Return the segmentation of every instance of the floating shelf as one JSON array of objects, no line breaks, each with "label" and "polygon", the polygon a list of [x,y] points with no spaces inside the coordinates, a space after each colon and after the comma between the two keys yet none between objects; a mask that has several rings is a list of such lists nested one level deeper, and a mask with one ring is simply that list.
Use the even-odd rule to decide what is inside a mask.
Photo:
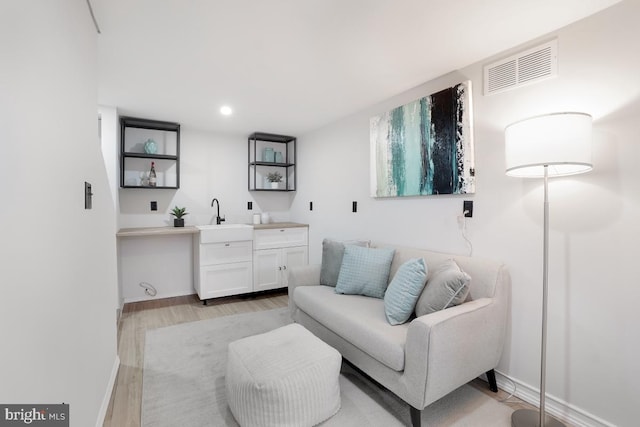
[{"label": "floating shelf", "polygon": [[[180,124],[176,123],[129,117],[120,117],[121,131],[120,182],[121,188],[134,189],[178,189],[180,182]],[[151,162],[155,163],[157,182],[156,186],[143,185],[146,174],[150,171]],[[153,140],[156,152],[147,152],[144,145],[149,140]]]},{"label": "floating shelf", "polygon": [[[279,192],[296,191],[296,137],[284,135],[266,133],[262,132],[255,132],[248,137],[248,187],[249,191],[275,191]],[[279,172],[283,178],[281,184],[282,188],[270,188],[267,179],[268,173]],[[279,162],[274,160],[279,157],[283,160]]]}]

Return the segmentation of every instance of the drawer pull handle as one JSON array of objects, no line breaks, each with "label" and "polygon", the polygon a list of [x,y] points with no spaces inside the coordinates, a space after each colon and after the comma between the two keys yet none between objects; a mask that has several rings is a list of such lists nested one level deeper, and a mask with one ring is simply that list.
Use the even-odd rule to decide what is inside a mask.
[{"label": "drawer pull handle", "polygon": [[282,269],[281,265],[279,268],[280,272]]},{"label": "drawer pull handle", "polygon": [[280,229],[280,232],[284,232],[285,230],[284,229]]},{"label": "drawer pull handle", "polygon": [[284,271],[285,270],[288,268],[285,266],[282,267]]},{"label": "drawer pull handle", "polygon": [[225,246],[228,247],[230,246],[230,243],[225,243]]}]

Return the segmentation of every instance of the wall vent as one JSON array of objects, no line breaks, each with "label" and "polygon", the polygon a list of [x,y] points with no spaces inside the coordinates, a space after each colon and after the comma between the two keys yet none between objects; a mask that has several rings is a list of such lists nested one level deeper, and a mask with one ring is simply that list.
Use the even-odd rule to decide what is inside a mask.
[{"label": "wall vent", "polygon": [[518,53],[488,65],[484,66],[484,92],[485,96],[509,90],[557,76],[558,70],[558,54],[557,39]]}]

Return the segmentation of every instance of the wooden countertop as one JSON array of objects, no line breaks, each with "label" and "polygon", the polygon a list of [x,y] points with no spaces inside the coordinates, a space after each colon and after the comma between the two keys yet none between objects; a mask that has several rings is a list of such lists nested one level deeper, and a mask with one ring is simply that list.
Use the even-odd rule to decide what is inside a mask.
[{"label": "wooden countertop", "polygon": [[[194,226],[177,227],[166,226],[162,227],[150,227],[124,228],[119,230],[116,235],[118,237],[130,237],[153,236],[171,235],[192,234],[196,234],[200,231]],[[265,229],[291,228],[304,227],[308,227],[308,224],[304,224],[289,222],[280,222],[276,223],[260,224],[252,225],[255,230]]]},{"label": "wooden countertop", "polygon": [[308,224],[304,224],[291,222],[277,222],[275,223],[259,224],[255,224],[253,225],[254,229],[258,230],[263,229],[270,229],[289,228],[308,227]]},{"label": "wooden countertop", "polygon": [[200,231],[194,226],[177,227],[165,226],[163,227],[150,227],[128,228],[124,228],[119,230],[116,235],[118,237],[132,237],[143,236],[166,235],[195,234]]}]

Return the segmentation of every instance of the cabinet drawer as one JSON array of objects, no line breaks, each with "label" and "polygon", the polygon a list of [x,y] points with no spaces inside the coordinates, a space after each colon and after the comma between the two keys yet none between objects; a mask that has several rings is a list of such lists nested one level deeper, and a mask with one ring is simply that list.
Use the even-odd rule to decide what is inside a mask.
[{"label": "cabinet drawer", "polygon": [[203,244],[199,245],[199,256],[200,266],[211,265],[250,261],[252,260],[252,241],[238,241],[236,242]]},{"label": "cabinet drawer", "polygon": [[254,230],[254,249],[256,250],[287,247],[300,246],[304,246],[308,244],[308,227],[296,227],[294,228],[284,228],[276,229]]}]

